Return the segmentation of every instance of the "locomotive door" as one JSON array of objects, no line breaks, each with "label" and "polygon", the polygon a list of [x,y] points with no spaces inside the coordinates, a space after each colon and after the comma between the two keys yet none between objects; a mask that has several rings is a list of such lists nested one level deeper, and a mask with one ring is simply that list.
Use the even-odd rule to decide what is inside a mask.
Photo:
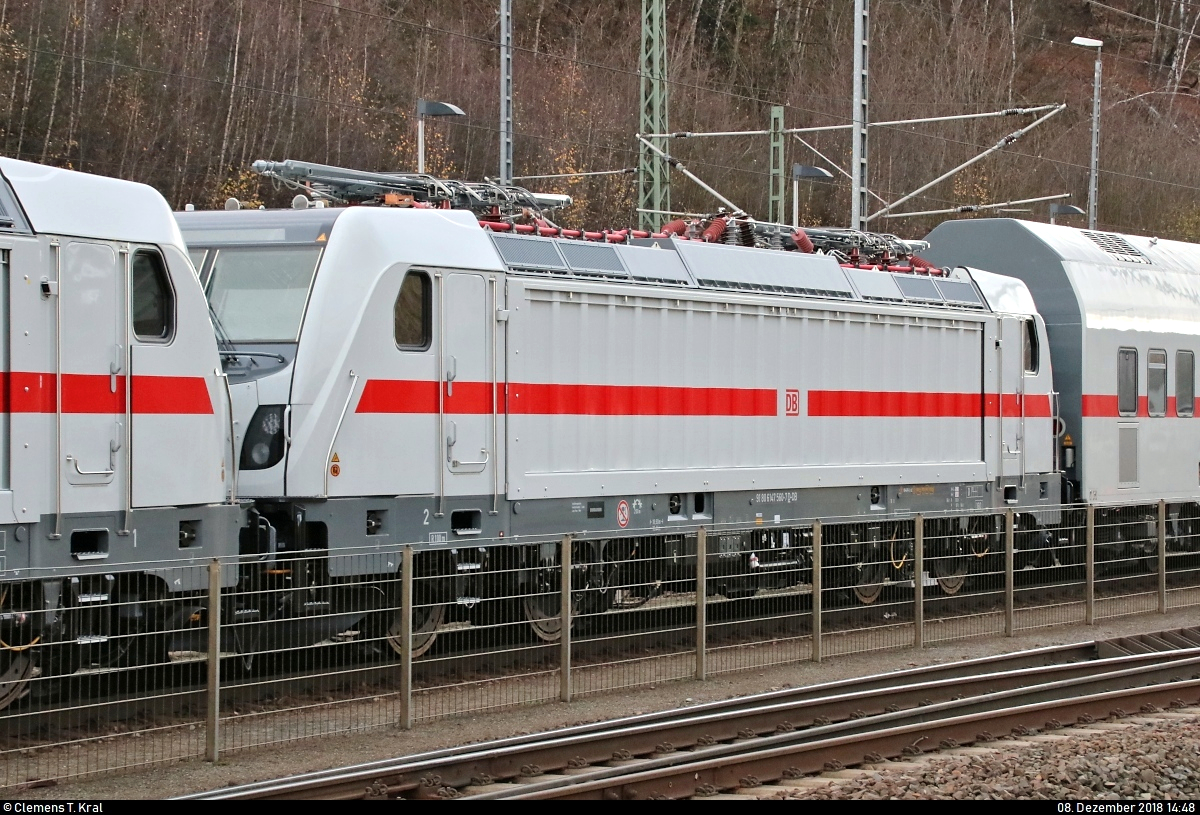
[{"label": "locomotive door", "polygon": [[490,435],[494,405],[494,389],[489,366],[489,327],[493,318],[487,312],[487,282],[481,274],[451,273],[445,276],[443,290],[442,329],[444,338],[441,364],[444,414],[443,465],[452,476],[446,483],[447,494],[458,495],[490,493],[490,469],[495,462]]},{"label": "locomotive door", "polygon": [[60,360],[57,412],[61,435],[59,459],[63,513],[123,510],[128,459],[126,398],[127,356],[125,324],[126,301],[124,256],[107,244],[67,240],[62,247],[59,281],[60,318],[58,344]]},{"label": "locomotive door", "polygon": [[1004,316],[1001,321],[1001,340],[999,365],[1001,373],[1000,381],[1001,449],[1001,477],[1023,476],[1024,421],[1023,416],[1024,391],[1023,360],[1023,341],[1022,322],[1018,319]]}]

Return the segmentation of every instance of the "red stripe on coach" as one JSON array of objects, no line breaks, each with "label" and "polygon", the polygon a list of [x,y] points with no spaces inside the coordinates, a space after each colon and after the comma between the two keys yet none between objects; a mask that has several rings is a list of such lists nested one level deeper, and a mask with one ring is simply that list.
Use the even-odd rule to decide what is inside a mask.
[{"label": "red stripe on coach", "polygon": [[[1091,395],[1085,394],[1082,398],[1082,416],[1092,418],[1150,418],[1148,408],[1148,397],[1143,395],[1138,396],[1136,415],[1132,416],[1123,416],[1119,411],[1118,397],[1114,395]],[[1178,415],[1177,411],[1176,396],[1167,396],[1165,417],[1174,417]]]},{"label": "red stripe on coach", "polygon": [[1118,404],[1118,397],[1114,395],[1093,395],[1083,394],[1082,399],[1082,416],[1087,417],[1119,417]]}]

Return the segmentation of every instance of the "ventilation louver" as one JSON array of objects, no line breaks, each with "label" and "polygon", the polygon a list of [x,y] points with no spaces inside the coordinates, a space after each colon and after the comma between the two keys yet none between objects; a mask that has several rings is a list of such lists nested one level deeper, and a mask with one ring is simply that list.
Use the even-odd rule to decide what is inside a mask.
[{"label": "ventilation louver", "polygon": [[541,270],[557,270],[566,271],[568,268],[554,241],[547,239],[529,238],[492,234],[491,237],[505,264],[511,268]]},{"label": "ventilation louver", "polygon": [[1103,250],[1116,258],[1125,262],[1148,264],[1152,262],[1123,237],[1116,234],[1083,230],[1083,234]]},{"label": "ventilation louver", "polygon": [[628,273],[624,267],[615,249],[606,245],[562,241],[557,243],[558,247],[570,268],[575,272],[607,276],[627,277]]}]

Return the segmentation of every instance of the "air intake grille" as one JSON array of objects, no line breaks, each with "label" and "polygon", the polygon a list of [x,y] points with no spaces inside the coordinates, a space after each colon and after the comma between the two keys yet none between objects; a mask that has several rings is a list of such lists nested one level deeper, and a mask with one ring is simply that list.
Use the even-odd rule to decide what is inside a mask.
[{"label": "air intake grille", "polygon": [[625,277],[627,273],[615,249],[611,246],[563,241],[558,243],[559,248],[571,269],[576,271],[597,273],[606,275],[613,274]]},{"label": "air intake grille", "polygon": [[1120,235],[1084,230],[1083,234],[1106,252],[1120,260],[1127,262],[1148,264],[1152,262]]},{"label": "air intake grille", "polygon": [[897,275],[893,277],[906,299],[936,302],[941,302],[943,298],[934,281],[928,278],[903,275]]},{"label": "air intake grille", "polygon": [[505,264],[511,268],[526,269],[543,269],[566,270],[566,266],[554,242],[549,239],[527,238],[493,234],[492,238]]}]

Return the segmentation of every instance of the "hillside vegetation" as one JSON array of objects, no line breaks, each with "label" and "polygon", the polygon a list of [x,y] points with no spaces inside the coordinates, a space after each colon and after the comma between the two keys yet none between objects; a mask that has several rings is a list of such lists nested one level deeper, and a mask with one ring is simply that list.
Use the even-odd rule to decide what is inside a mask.
[{"label": "hillside vegetation", "polygon": [[[431,121],[426,129],[430,169],[444,175],[477,180],[498,170],[498,0],[17,0],[0,0],[0,153],[144,182],[159,188],[174,205],[214,206],[231,194],[253,203],[283,204],[289,198],[248,171],[253,159],[299,159],[374,170],[415,169],[415,99],[449,100],[468,111],[465,119]],[[975,112],[1064,100],[1070,108],[1015,144],[902,207],[911,211],[1066,193],[1086,208],[1093,52],[1067,44],[1077,34],[1105,40],[1100,215],[1102,228],[1200,240],[1200,100],[1197,96],[1200,2],[1189,0],[872,0],[871,117],[874,121]],[[668,0],[671,130],[765,129],[771,104],[785,104],[787,127],[845,124],[851,113],[851,0]],[[641,1],[514,0],[516,161],[517,175],[616,169],[636,166]],[[1030,119],[1009,118],[873,129],[870,162],[872,191],[892,201],[995,143]],[[755,216],[767,216],[767,138],[749,136],[673,141],[672,150],[687,166]],[[634,177],[625,175],[528,184],[574,195],[578,204],[560,219],[569,225],[622,225],[633,221]],[[802,194],[804,222],[844,225],[849,215],[849,187],[841,183],[811,187]],[[710,212],[717,204],[678,174],[673,183],[674,208]],[[809,143],[844,167],[850,162],[847,133],[814,134]],[[940,217],[876,222],[879,229],[923,235]],[[788,141],[788,162],[822,163],[804,144]],[[1048,207],[1040,203],[1022,217],[1045,219]]]}]

